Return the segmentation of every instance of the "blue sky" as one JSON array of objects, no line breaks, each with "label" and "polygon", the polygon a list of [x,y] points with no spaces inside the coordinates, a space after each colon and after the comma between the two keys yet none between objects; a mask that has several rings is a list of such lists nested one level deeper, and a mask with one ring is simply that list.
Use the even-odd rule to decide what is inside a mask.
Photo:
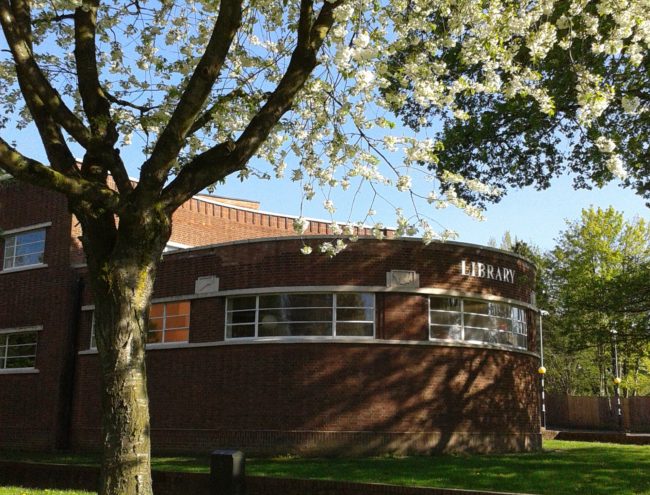
[{"label": "blue sky", "polygon": [[[458,241],[479,244],[487,244],[491,237],[499,242],[506,229],[513,236],[536,245],[545,250],[554,247],[554,241],[566,225],[566,220],[577,220],[582,209],[590,206],[606,208],[610,205],[625,214],[626,219],[631,220],[636,216],[650,220],[650,210],[645,206],[644,201],[631,190],[622,188],[615,182],[601,189],[585,190],[573,190],[570,177],[559,177],[547,191],[536,191],[532,188],[510,191],[498,204],[490,206],[486,212],[486,220],[482,222],[476,221],[455,208],[427,212],[445,228],[450,228],[459,233]],[[295,215],[300,212],[299,187],[287,181],[262,181],[253,179],[243,182],[231,177],[224,186],[219,186],[214,193],[225,196],[259,200],[262,210]],[[318,199],[314,199],[313,203],[303,210],[306,217],[329,219],[327,213],[323,212]],[[377,219],[391,226],[394,221],[392,213],[377,207],[379,214]],[[341,212],[347,212],[346,204],[336,202]],[[346,221],[346,214],[334,215],[337,220]],[[409,203],[402,197],[403,207],[408,211]],[[364,199],[366,209],[369,199]]]}]

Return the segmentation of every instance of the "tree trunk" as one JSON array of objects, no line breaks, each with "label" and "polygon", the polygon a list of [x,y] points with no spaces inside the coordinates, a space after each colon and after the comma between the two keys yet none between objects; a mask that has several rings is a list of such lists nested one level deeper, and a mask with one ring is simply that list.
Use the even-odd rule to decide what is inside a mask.
[{"label": "tree trunk", "polygon": [[102,413],[103,449],[100,495],[151,495],[149,411],[146,377],[145,354],[146,322],[142,316],[146,310],[134,307],[132,295],[127,290],[122,290],[118,301],[103,302],[100,294],[95,294],[95,329],[99,345],[99,335],[118,335],[120,344],[112,348],[104,348],[100,353],[102,376]]},{"label": "tree trunk", "polygon": [[171,231],[171,222],[165,214],[155,215],[155,210],[151,209],[144,214],[120,217],[118,227],[113,216],[82,220],[84,249],[87,254],[90,286],[93,292],[95,337],[101,366],[103,452],[99,495],[152,495],[149,410],[146,375],[145,350],[148,327],[148,314],[158,262]]}]

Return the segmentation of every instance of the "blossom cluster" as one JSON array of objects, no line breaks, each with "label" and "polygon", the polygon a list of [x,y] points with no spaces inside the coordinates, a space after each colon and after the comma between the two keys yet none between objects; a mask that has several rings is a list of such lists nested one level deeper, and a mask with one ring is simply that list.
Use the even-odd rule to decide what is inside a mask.
[{"label": "blossom cluster", "polygon": [[[447,171],[440,161],[440,145],[424,131],[417,133],[399,127],[392,112],[411,96],[421,106],[438,109],[462,121],[472,117],[459,103],[465,95],[486,94],[504,98],[531,97],[542,111],[552,116],[556,107],[536,66],[557,50],[571,51],[577,41],[587,42],[592,53],[606,57],[606,62],[637,67],[650,48],[650,8],[645,0],[567,0],[490,0],[484,3],[467,0],[326,0],[314,2],[314,16],[335,4],[332,26],[318,55],[318,64],[290,108],[259,147],[255,158],[269,168],[258,172],[248,167],[239,176],[288,177],[301,187],[301,203],[321,196],[323,208],[338,227],[333,215],[342,210],[339,200],[335,206],[332,190],[358,191],[361,186],[393,188],[410,201],[420,200],[424,207],[458,207],[480,220],[482,211],[458,197],[453,186],[459,184],[482,194],[497,195],[501,192]],[[141,0],[127,8],[117,0],[110,0],[102,4],[98,13],[98,52],[102,87],[117,100],[132,104],[115,104],[112,109],[123,146],[141,146],[145,157],[165,127],[209,41],[219,10],[219,2],[208,0]],[[241,136],[284,76],[298,41],[297,25],[301,14],[301,1],[244,0],[242,23],[204,109],[211,111],[206,125],[187,138],[176,171],[215,144]],[[629,114],[648,112],[648,103],[623,85],[615,86],[577,61],[571,68],[581,125],[587,129],[613,104]],[[75,71],[74,59],[65,48],[74,35],[68,22],[35,22],[34,41],[42,59],[52,66],[52,81],[72,107],[80,108],[79,94],[66,76]],[[443,227],[438,233],[418,209],[408,218],[401,208],[395,208],[397,235],[420,235],[427,241],[452,236]],[[19,113],[15,71],[7,61],[0,61],[0,98],[7,113]],[[79,0],[31,1],[33,15],[42,20],[57,18],[82,5]],[[625,165],[611,137],[601,136],[594,144],[606,157],[607,168],[617,177],[625,178]],[[321,245],[326,254],[341,252],[344,241]],[[294,223],[295,232],[304,234],[310,224],[301,216]],[[451,71],[448,65],[451,55],[468,71]],[[336,235],[353,236],[355,229],[332,228]],[[404,59],[397,68],[390,60],[402,53]],[[384,226],[376,223],[372,231],[381,238]],[[399,90],[385,92],[392,83]]]}]

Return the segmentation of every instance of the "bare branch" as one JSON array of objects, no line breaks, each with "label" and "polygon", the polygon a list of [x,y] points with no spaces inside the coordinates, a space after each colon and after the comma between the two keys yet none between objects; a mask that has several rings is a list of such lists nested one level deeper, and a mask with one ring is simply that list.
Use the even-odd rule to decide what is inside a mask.
[{"label": "bare branch", "polygon": [[159,107],[161,105],[152,105],[148,106],[142,105],[138,105],[129,101],[122,99],[116,97],[109,92],[103,89],[103,93],[109,101],[118,105],[131,108],[137,110],[141,113],[146,113]]},{"label": "bare branch", "polygon": [[14,177],[64,194],[71,199],[81,199],[102,205],[109,210],[116,211],[119,199],[118,194],[110,189],[104,184],[87,181],[78,177],[72,178],[22,154],[8,144],[4,139],[0,138],[0,167]]},{"label": "bare branch", "polygon": [[33,22],[35,25],[39,24],[43,24],[57,22],[61,22],[65,20],[73,20],[76,16],[73,14],[61,14],[48,17],[41,17],[35,18]]},{"label": "bare branch", "polygon": [[[86,147],[90,140],[90,133],[81,120],[67,107],[58,93],[51,85],[36,62],[31,46],[28,32],[20,26],[25,25],[25,20],[17,20],[8,0],[0,0],[0,22],[16,65],[16,70],[26,100],[38,97],[57,123],[63,127],[79,144]],[[20,16],[26,15],[24,10],[20,12]]]},{"label": "bare branch", "polygon": [[187,135],[192,135],[201,129],[211,121],[215,112],[224,104],[238,97],[244,97],[245,93],[239,88],[238,88],[225,95],[220,96],[210,108],[206,111],[197,119],[189,130]]},{"label": "bare branch", "polygon": [[190,130],[194,124],[215,82],[218,77],[235,35],[240,26],[242,14],[241,0],[221,0],[219,12],[212,35],[203,55],[189,81],[167,125],[160,136],[152,152],[151,158],[144,163],[141,172],[141,180],[137,189],[151,190],[160,190],[166,181],[168,173],[184,144]]}]

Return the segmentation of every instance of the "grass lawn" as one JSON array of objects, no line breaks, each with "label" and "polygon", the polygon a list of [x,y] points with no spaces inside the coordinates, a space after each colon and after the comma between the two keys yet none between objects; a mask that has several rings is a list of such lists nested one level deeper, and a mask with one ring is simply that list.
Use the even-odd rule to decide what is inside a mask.
[{"label": "grass lawn", "polygon": [[[601,495],[650,495],[650,446],[624,445],[597,443],[557,441],[544,441],[544,452],[531,454],[485,455],[451,455],[424,457],[382,457],[358,459],[313,459],[290,457],[263,459],[247,459],[247,474],[263,476],[310,478],[435,487],[477,489],[547,495],[578,494]],[[208,458],[159,457],[154,459],[154,469],[202,472],[208,472]],[[0,453],[0,459],[18,459],[55,462],[95,464],[97,459],[91,456],[14,453]]]}]

